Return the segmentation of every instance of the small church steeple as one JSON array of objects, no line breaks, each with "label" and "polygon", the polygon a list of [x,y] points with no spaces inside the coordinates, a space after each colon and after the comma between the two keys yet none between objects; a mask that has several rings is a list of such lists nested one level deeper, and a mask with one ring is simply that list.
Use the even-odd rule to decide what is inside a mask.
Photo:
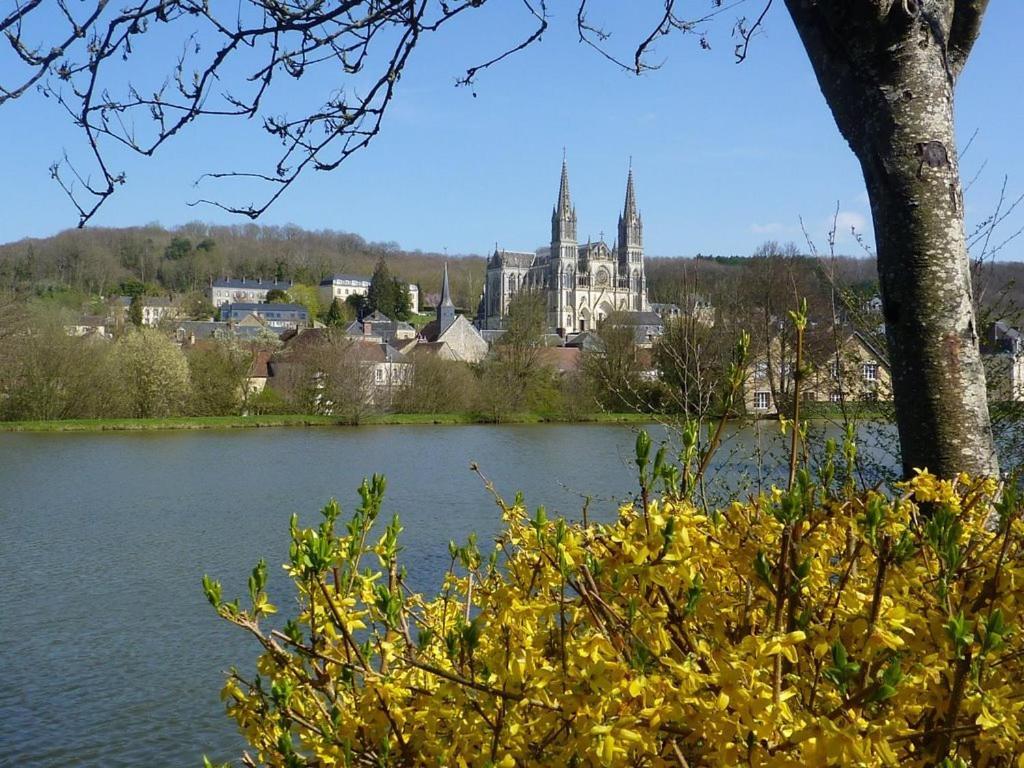
[{"label": "small church steeple", "polygon": [[455,307],[451,297],[447,261],[444,263],[444,269],[441,296],[437,309],[438,336],[446,330],[455,322]]}]

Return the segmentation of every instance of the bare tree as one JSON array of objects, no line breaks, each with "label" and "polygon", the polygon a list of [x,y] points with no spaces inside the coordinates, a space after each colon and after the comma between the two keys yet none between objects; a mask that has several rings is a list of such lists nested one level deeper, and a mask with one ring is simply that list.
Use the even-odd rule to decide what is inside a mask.
[{"label": "bare tree", "polygon": [[[0,16],[0,30],[11,45],[0,61],[0,106],[37,88],[58,102],[86,135],[94,173],[82,170],[66,156],[51,167],[51,174],[73,201],[83,226],[127,178],[113,166],[112,149],[121,148],[148,156],[200,117],[262,118],[263,128],[283,146],[274,166],[268,170],[210,172],[209,178],[239,177],[266,188],[259,203],[237,204],[202,201],[256,219],[306,170],[332,171],[376,136],[406,64],[422,36],[436,31],[467,10],[482,6],[482,0],[401,0],[381,3],[374,0],[248,0],[228,5],[200,0],[132,0],[123,7],[101,0],[83,2],[23,0]],[[273,112],[274,85],[306,76],[313,69],[340,71],[343,80],[318,103],[304,105],[294,117]],[[180,55],[170,63],[165,78],[151,83],[131,81],[129,62],[170,41],[180,44]],[[523,7],[536,23],[533,32],[481,66],[486,67],[539,38],[547,25],[544,0],[522,0]],[[467,82],[480,67],[473,67],[464,78]]]}]

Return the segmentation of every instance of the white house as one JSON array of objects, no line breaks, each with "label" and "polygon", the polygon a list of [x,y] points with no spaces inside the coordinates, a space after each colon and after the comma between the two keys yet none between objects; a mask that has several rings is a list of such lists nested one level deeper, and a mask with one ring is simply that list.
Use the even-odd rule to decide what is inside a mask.
[{"label": "white house", "polygon": [[[371,282],[370,278],[347,274],[338,274],[321,281],[319,288],[320,297],[322,306],[328,307],[336,297],[341,303],[353,295],[367,296]],[[410,283],[407,288],[410,301],[410,310],[418,315],[420,304],[418,285]]]},{"label": "white house", "polygon": [[[141,296],[142,308],[142,325],[148,327],[154,327],[158,325],[164,320],[172,320],[177,318],[181,312],[180,303],[176,299],[164,297]],[[122,312],[127,313],[130,308],[132,297],[128,296],[120,296],[119,301]]]}]

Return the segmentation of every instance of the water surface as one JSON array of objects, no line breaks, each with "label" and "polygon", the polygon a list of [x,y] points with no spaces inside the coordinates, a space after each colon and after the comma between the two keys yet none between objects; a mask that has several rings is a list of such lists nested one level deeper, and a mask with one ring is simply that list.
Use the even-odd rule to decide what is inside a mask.
[{"label": "water surface", "polygon": [[[477,531],[485,550],[499,523],[499,510],[469,466],[472,460],[506,498],[525,488],[528,503],[578,520],[585,494],[589,494],[591,519],[611,520],[619,503],[635,491],[633,456],[635,428],[604,425],[524,425],[520,426],[425,426],[83,434],[0,434],[0,766],[197,766],[204,752],[216,761],[237,758],[243,745],[218,698],[224,670],[233,664],[247,672],[260,650],[242,631],[217,618],[201,592],[200,579],[205,572],[223,581],[226,598],[244,595],[247,573],[261,556],[269,561],[271,597],[289,611],[289,591],[279,565],[287,559],[288,517],[296,511],[307,524],[318,522],[317,511],[333,496],[350,512],[358,500],[356,489],[363,476],[382,471],[389,479],[384,517],[398,511],[404,524],[404,557],[414,589],[434,589],[448,560],[447,543]],[[746,486],[771,475],[780,458],[766,459],[759,471],[750,461],[751,449],[771,444],[777,427],[735,433],[718,459],[716,474]]]}]

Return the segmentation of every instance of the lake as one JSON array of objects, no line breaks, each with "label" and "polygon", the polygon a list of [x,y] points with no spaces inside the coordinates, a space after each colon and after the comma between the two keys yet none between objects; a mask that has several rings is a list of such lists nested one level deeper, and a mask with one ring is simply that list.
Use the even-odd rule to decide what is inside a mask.
[{"label": "lake", "polygon": [[[247,672],[258,654],[256,641],[218,618],[203,596],[199,581],[205,572],[223,581],[225,598],[245,595],[247,573],[261,556],[269,562],[271,597],[287,610],[289,596],[280,566],[287,558],[289,515],[297,512],[304,523],[313,525],[324,502],[335,496],[347,513],[358,504],[357,487],[364,476],[382,471],[389,479],[384,516],[402,515],[404,559],[414,589],[433,590],[448,562],[447,542],[477,531],[485,553],[499,523],[499,510],[470,466],[473,461],[507,499],[523,488],[527,504],[578,520],[586,493],[591,519],[608,520],[636,488],[632,461],[636,427],[600,425],[526,425],[516,426],[379,427],[85,434],[0,434],[0,766],[199,766],[204,752],[214,761],[236,759],[244,745],[218,699],[224,671],[233,664]],[[752,447],[778,445],[776,424],[735,432],[719,458],[720,474],[747,489],[759,473],[741,477]],[[760,473],[763,482],[778,468],[781,456],[769,454]]]}]

